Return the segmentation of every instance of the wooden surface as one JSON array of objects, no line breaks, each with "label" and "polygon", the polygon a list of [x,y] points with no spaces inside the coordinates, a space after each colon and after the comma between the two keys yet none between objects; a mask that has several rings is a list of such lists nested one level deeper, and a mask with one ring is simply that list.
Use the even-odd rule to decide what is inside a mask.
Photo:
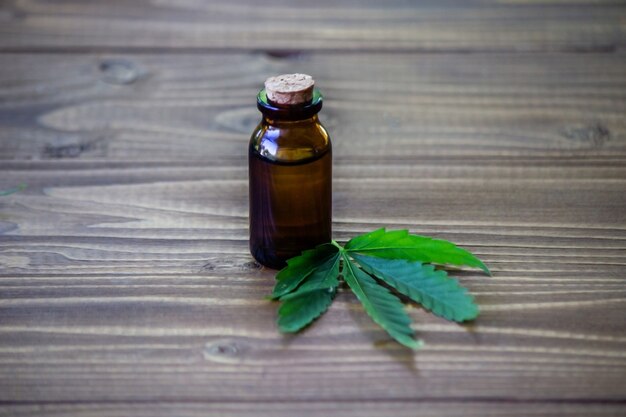
[{"label": "wooden surface", "polygon": [[[0,1],[0,190],[26,182],[28,189],[0,199],[0,415],[15,416],[557,416],[621,416],[626,414],[626,60],[623,49],[626,7],[619,1],[510,1],[341,2],[334,12],[327,2],[271,2],[264,7],[247,7],[253,2],[189,1]],[[381,226],[409,228],[413,232],[449,239],[475,252],[494,270],[494,279],[467,270],[455,273],[477,298],[482,314],[469,326],[449,323],[413,306],[409,311],[426,346],[415,354],[393,343],[371,322],[348,291],[342,291],[326,315],[304,333],[290,338],[279,334],[274,323],[276,305],[263,299],[272,287],[274,272],[255,265],[247,250],[247,141],[260,117],[253,100],[265,77],[282,72],[311,72],[327,98],[321,115],[335,147],[334,234],[338,241]]]},{"label": "wooden surface", "polygon": [[422,1],[390,0],[338,0],[298,1],[277,0],[258,2],[254,0],[132,0],[67,0],[55,1],[33,0],[1,0],[4,8],[0,18],[0,48],[6,51],[91,50],[95,48],[152,49],[164,50],[197,49],[327,50],[444,51],[606,51],[623,50],[626,13],[622,0],[426,0]]}]

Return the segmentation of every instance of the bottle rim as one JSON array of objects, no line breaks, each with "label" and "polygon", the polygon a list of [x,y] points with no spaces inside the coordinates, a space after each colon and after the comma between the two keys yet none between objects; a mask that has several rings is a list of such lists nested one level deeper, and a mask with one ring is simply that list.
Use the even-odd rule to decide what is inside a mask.
[{"label": "bottle rim", "polygon": [[266,116],[272,119],[291,120],[301,120],[309,118],[315,115],[322,109],[323,97],[320,91],[316,88],[314,88],[312,98],[310,102],[301,105],[283,106],[278,106],[274,104],[267,98],[267,94],[265,88],[262,88],[257,95],[257,108]]}]

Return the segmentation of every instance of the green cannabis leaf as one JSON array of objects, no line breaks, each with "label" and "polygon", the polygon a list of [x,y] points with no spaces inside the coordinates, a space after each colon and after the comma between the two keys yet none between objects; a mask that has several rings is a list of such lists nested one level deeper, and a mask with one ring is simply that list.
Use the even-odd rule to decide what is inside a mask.
[{"label": "green cannabis leaf", "polygon": [[408,347],[416,349],[420,346],[421,342],[415,340],[413,331],[410,326],[411,321],[399,299],[389,292],[389,290],[381,286],[369,275],[361,270],[352,263],[348,256],[344,252],[343,256],[345,264],[344,275],[344,279],[363,305],[365,310],[372,319],[384,329],[398,342]]},{"label": "green cannabis leaf", "polygon": [[450,320],[460,322],[473,319],[478,315],[478,308],[473,299],[456,279],[450,279],[444,270],[435,270],[434,266],[403,260],[389,260],[358,255],[353,255],[354,259],[361,265],[364,270],[380,279],[398,291],[437,315]]},{"label": "green cannabis leaf", "polygon": [[[282,279],[277,282],[274,290],[273,297],[280,297],[282,304],[279,310],[279,316],[278,325],[282,332],[294,332],[300,330],[326,311],[333,299],[338,285],[339,265],[340,255],[337,247],[330,245],[322,245],[314,250],[305,252],[299,257],[294,258],[278,275],[282,275]],[[306,281],[295,291],[285,294],[286,288],[294,288],[294,282],[301,282],[296,271],[306,271],[305,276]],[[306,259],[312,260],[311,269],[299,267],[306,264]]]},{"label": "green cannabis leaf", "polygon": [[296,332],[307,326],[325,312],[333,301],[341,277],[363,305],[365,312],[395,340],[405,346],[417,350],[423,343],[415,338],[410,319],[400,300],[392,290],[409,298],[440,317],[459,322],[475,319],[480,311],[473,298],[457,280],[450,278],[445,271],[436,269],[432,264],[476,267],[491,275],[485,264],[469,252],[447,241],[410,234],[405,230],[387,231],[383,228],[353,238],[343,247],[334,241],[321,245],[287,261],[287,266],[276,274],[276,283],[270,298],[281,302],[278,312],[278,327],[283,332]]},{"label": "green cannabis leaf", "polygon": [[315,272],[333,257],[339,258],[339,248],[329,243],[321,245],[314,249],[305,251],[299,256],[292,258],[287,261],[287,267],[283,268],[276,276],[277,281],[272,294],[272,298],[276,299],[295,290],[304,280]]},{"label": "green cannabis leaf", "polygon": [[388,259],[400,259],[445,265],[445,264],[463,266],[478,267],[490,276],[490,270],[477,258],[469,252],[447,241],[434,239],[427,237],[409,234],[407,230],[386,231],[382,228],[372,232],[358,236],[350,240],[345,246],[345,250],[351,254],[358,253]]}]

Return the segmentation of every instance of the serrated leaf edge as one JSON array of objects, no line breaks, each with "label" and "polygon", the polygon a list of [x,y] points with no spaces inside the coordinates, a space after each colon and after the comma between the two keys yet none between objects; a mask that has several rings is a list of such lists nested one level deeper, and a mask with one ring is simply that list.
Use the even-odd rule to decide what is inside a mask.
[{"label": "serrated leaf edge", "polygon": [[[462,262],[431,262],[427,260],[422,260],[423,263],[430,263],[442,265],[467,266],[481,269],[484,272],[491,277],[493,276],[488,267],[477,257],[469,251],[460,247],[454,243],[444,239],[437,239],[429,237],[410,233],[407,229],[400,229],[387,231],[386,228],[381,228],[365,234],[374,234],[380,232],[384,234],[399,233],[403,235],[402,238],[410,237],[414,237],[447,244],[451,245],[452,249],[462,252],[470,258],[475,264],[471,264]],[[354,249],[350,249],[350,243],[355,239],[364,235],[361,235],[351,239],[346,244],[344,250],[349,253],[360,253],[384,250],[392,249],[403,250],[413,250],[421,248],[417,245],[396,246],[392,248],[383,246],[375,247],[371,247],[369,242],[365,247]],[[365,255],[368,256],[376,256],[375,254]],[[396,258],[400,260],[405,258]]]},{"label": "serrated leaf edge", "polygon": [[[461,315],[454,313],[455,309],[450,306],[450,302],[446,301],[446,297],[440,297],[427,292],[423,288],[419,288],[419,281],[415,280],[413,287],[409,284],[385,273],[377,269],[362,258],[368,258],[364,255],[353,257],[357,263],[362,266],[364,271],[374,277],[388,284],[402,294],[421,305],[427,310],[438,316],[451,321],[462,322],[475,319],[479,313],[479,306],[475,303],[473,295],[466,288],[462,286],[458,280],[448,276],[446,272],[441,270],[436,270],[432,265],[398,259],[390,260],[379,258],[384,261],[396,262],[401,261],[411,264],[419,265],[423,269],[434,277],[435,274],[440,274],[442,279],[451,281],[447,288],[450,289],[450,284],[455,284],[460,291],[459,295],[467,297],[466,301],[468,301],[475,310],[473,314],[469,316]],[[443,312],[439,313],[437,308],[428,306],[429,302],[424,302],[424,297],[433,300],[441,306]],[[414,296],[411,292],[422,293],[418,296]],[[446,310],[453,314],[445,314]]]},{"label": "serrated leaf edge", "polygon": [[[298,295],[300,296],[307,295],[311,295],[313,292],[318,291],[322,293],[325,291],[328,293],[328,297],[322,309],[317,312],[314,316],[309,317],[308,321],[297,327],[289,328],[281,325],[281,319],[285,317],[280,315],[280,307],[279,310],[279,315],[277,319],[277,323],[279,330],[283,333],[294,333],[299,331],[310,325],[328,310],[334,299],[336,292],[336,287],[331,289],[323,289],[312,291],[308,291],[303,294]],[[286,301],[293,301],[293,297],[292,299]]]},{"label": "serrated leaf edge", "polygon": [[[375,322],[395,340],[401,344],[412,349],[419,349],[424,343],[420,340],[415,338],[410,335],[396,335],[395,332],[391,332],[387,327],[386,324],[379,319],[373,316],[372,312],[368,309],[367,305],[372,303],[366,303],[359,296],[357,291],[350,284],[350,280],[346,279],[346,274],[344,271],[343,275],[346,282],[350,287],[352,291],[363,306],[365,311],[370,317]],[[364,295],[367,296],[357,276],[354,272],[356,268],[365,274],[367,274],[358,268],[358,266],[352,263],[348,255],[344,251],[342,254],[344,261],[344,269],[350,269],[355,282],[358,286],[359,291]],[[387,291],[389,295],[397,300],[401,307],[404,314],[410,319],[410,318],[404,309],[404,306],[399,299],[385,288],[379,285],[382,290]],[[412,331],[409,325],[409,329]]]}]

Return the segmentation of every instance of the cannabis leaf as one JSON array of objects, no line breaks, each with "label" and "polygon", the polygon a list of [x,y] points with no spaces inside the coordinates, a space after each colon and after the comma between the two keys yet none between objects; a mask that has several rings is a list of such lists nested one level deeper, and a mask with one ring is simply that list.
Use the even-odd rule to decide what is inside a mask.
[{"label": "cannabis leaf", "polygon": [[326,311],[333,300],[338,288],[340,275],[364,307],[365,312],[393,338],[404,346],[415,349],[423,343],[415,338],[414,332],[410,325],[411,321],[400,300],[393,291],[404,295],[441,317],[458,322],[475,319],[478,314],[478,307],[469,293],[455,279],[449,278],[445,271],[436,269],[431,263],[476,267],[491,275],[485,264],[469,252],[447,241],[409,234],[407,230],[387,231],[383,228],[353,238],[343,247],[334,241],[321,245],[287,261],[287,266],[277,274],[275,287],[270,298],[282,302],[278,312],[278,325],[282,332],[296,332],[308,325]]},{"label": "cannabis leaf", "polygon": [[389,333],[389,335],[402,344],[408,347],[416,349],[422,344],[414,339],[414,333],[410,326],[411,320],[399,299],[390,293],[386,288],[382,287],[370,276],[356,267],[344,252],[343,256],[345,264],[344,273],[344,278],[347,283],[363,305],[365,310],[373,320]]},{"label": "cannabis leaf", "polygon": [[478,314],[478,308],[472,298],[457,280],[449,278],[446,272],[442,270],[437,270],[431,265],[425,265],[418,262],[407,261],[402,259],[390,260],[353,254],[353,258],[362,266],[364,270],[382,280],[404,295],[416,302],[421,303],[423,307],[444,318],[459,322],[476,318]]},{"label": "cannabis leaf", "polygon": [[388,259],[403,259],[428,263],[458,265],[477,267],[489,275],[492,275],[483,262],[467,251],[458,247],[449,241],[434,239],[427,237],[409,234],[407,230],[386,231],[384,227],[372,232],[358,236],[350,240],[345,246],[345,250],[350,254],[357,253]]},{"label": "cannabis leaf", "polygon": [[[325,312],[334,297],[338,285],[339,265],[340,256],[337,250],[336,254],[327,258],[325,262],[314,269],[309,275],[305,283],[296,291],[281,297],[282,304],[279,313],[279,328],[285,332],[293,332],[299,330]],[[323,247],[320,251],[324,251]]]},{"label": "cannabis leaf", "polygon": [[334,256],[338,256],[339,252],[338,248],[329,243],[318,246],[314,249],[305,251],[299,256],[292,258],[287,261],[287,267],[283,268],[276,276],[277,281],[272,294],[272,298],[279,298],[283,295],[292,291],[306,278],[329,259]]},{"label": "cannabis leaf", "polygon": [[336,292],[336,288],[330,288],[311,291],[301,294],[290,294],[281,299],[282,303],[279,312],[278,324],[281,331],[286,332],[295,332],[301,329],[325,312],[332,301]]}]

